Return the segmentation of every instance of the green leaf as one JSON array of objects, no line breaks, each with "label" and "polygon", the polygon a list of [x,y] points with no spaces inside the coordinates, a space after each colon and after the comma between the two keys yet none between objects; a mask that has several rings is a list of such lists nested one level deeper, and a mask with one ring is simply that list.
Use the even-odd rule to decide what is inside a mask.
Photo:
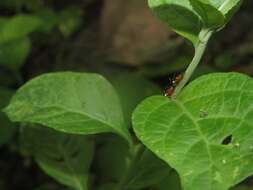
[{"label": "green leaf", "polygon": [[[14,125],[8,119],[4,114],[3,112],[0,112],[0,145],[5,144],[10,140],[13,135],[15,131]],[[8,103],[13,93],[11,90],[1,87],[0,88],[0,110],[2,110]]]},{"label": "green leaf", "polygon": [[18,15],[9,19],[5,18],[1,18],[0,35],[0,44],[3,43],[5,43],[14,40],[20,39],[25,37],[32,32],[33,32],[42,24],[42,20],[39,17],[30,15]]},{"label": "green leaf", "polygon": [[128,185],[127,183],[127,187],[130,189],[135,189],[140,190],[138,189],[143,189],[161,182],[164,178],[170,174],[172,170],[166,163],[158,158],[152,153],[150,151],[146,150],[136,165],[138,165],[137,166],[133,172],[132,178],[130,179]]},{"label": "green leaf", "polygon": [[159,86],[156,85],[147,79],[140,75],[133,73],[131,74],[123,74],[119,77],[114,78],[112,82],[115,88],[119,95],[123,109],[125,121],[128,122],[129,128],[131,124],[131,116],[134,109],[143,99],[149,96],[156,94],[161,94],[162,92]]},{"label": "green leaf", "polygon": [[167,24],[175,31],[195,44],[196,44],[198,40],[198,36],[202,27],[202,24],[200,19],[191,6],[188,0],[179,0],[181,1],[175,0],[148,0],[150,8],[151,8],[154,12],[161,20]]},{"label": "green leaf", "polygon": [[[198,0],[205,4],[207,4],[214,7],[220,12],[222,13],[225,18],[226,22],[230,21],[229,20],[233,15],[239,8],[242,2],[242,0]],[[192,1],[193,3],[193,0]]]},{"label": "green leaf", "polygon": [[37,126],[38,127],[26,127],[22,128],[22,140],[26,148],[35,158],[37,162],[44,172],[58,181],[58,182],[73,188],[77,190],[87,190],[88,188],[89,169],[93,156],[94,146],[94,142],[90,139],[84,136],[76,135],[71,135],[58,132],[51,129]]},{"label": "green leaf", "polygon": [[120,135],[129,141],[130,141],[130,136],[125,125],[120,103],[118,97],[110,83],[106,79],[99,75],[95,74],[65,72],[60,73],[45,74],[30,81],[20,88],[12,99],[10,105],[5,110],[5,111],[11,120],[17,122],[24,122],[40,124],[63,132],[77,134],[94,134],[108,132],[112,132]]},{"label": "green leaf", "polygon": [[208,30],[215,31],[223,27],[229,20],[238,9],[240,7],[242,0],[179,0],[148,0],[150,7],[159,18],[166,23],[176,32],[189,40],[196,46],[199,40],[200,31],[204,30]]},{"label": "green leaf", "polygon": [[4,44],[0,44],[0,64],[9,69],[16,70],[20,68],[25,62],[26,59],[30,52],[31,48],[31,44],[29,39],[27,38],[23,38],[21,39],[15,40]]},{"label": "green leaf", "polygon": [[214,29],[221,27],[225,24],[225,18],[221,12],[217,9],[204,0],[190,0],[191,4],[196,12],[200,15],[202,19],[203,25],[205,28]]},{"label": "green leaf", "polygon": [[202,0],[200,1],[204,1],[214,6],[222,12],[224,16],[227,16],[228,13],[237,7],[242,3],[242,0]]},{"label": "green leaf", "polygon": [[226,190],[253,174],[253,135],[253,82],[252,78],[236,73],[219,73],[202,76],[188,85],[182,92],[176,100],[160,96],[155,96],[147,99],[142,103],[138,107],[134,112],[133,119],[134,130],[141,141],[158,156],[165,161],[172,167],[176,169],[180,176],[184,190],[203,190],[203,186],[208,190]]}]

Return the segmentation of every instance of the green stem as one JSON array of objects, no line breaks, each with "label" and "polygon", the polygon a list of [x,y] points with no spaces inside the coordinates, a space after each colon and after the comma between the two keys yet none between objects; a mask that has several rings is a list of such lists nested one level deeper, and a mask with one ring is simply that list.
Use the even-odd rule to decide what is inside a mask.
[{"label": "green stem", "polygon": [[116,190],[125,190],[129,181],[130,180],[138,162],[140,159],[145,149],[146,148],[142,145],[138,145],[138,146],[132,159],[131,162],[128,167],[126,173],[119,183],[115,189]]},{"label": "green stem", "polygon": [[213,32],[209,30],[202,30],[200,33],[199,37],[199,41],[195,48],[195,53],[194,57],[192,61],[188,67],[185,73],[184,74],[182,81],[179,83],[174,92],[172,98],[176,98],[186,84],[187,84],[191,77],[194,72],[199,64],[202,58],[207,46],[207,44]]}]

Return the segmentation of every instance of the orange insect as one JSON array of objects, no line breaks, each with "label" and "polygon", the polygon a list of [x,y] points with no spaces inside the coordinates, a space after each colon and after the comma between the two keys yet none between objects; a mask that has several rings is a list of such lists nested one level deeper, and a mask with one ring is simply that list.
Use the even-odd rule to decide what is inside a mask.
[{"label": "orange insect", "polygon": [[171,97],[173,94],[176,87],[180,82],[183,78],[183,75],[181,74],[177,74],[179,75],[176,75],[172,78],[169,80],[169,84],[168,85],[164,92],[164,95],[168,97]]}]

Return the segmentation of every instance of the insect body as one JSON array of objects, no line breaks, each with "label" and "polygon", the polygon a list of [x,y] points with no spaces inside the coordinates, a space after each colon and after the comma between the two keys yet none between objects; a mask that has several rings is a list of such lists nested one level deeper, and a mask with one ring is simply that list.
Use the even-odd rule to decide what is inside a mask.
[{"label": "insect body", "polygon": [[168,97],[171,97],[174,92],[174,91],[176,87],[180,82],[183,78],[183,75],[181,74],[177,74],[179,75],[176,75],[172,78],[170,78],[169,83],[164,92],[164,95]]}]

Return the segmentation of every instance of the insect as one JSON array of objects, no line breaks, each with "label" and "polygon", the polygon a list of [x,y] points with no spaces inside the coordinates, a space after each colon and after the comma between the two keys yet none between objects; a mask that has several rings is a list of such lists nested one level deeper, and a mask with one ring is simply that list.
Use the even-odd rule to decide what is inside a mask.
[{"label": "insect", "polygon": [[176,87],[180,82],[183,78],[183,75],[181,74],[177,74],[179,75],[174,75],[173,77],[169,79],[169,83],[167,87],[165,88],[164,95],[168,97],[171,97],[174,92],[174,91]]}]

